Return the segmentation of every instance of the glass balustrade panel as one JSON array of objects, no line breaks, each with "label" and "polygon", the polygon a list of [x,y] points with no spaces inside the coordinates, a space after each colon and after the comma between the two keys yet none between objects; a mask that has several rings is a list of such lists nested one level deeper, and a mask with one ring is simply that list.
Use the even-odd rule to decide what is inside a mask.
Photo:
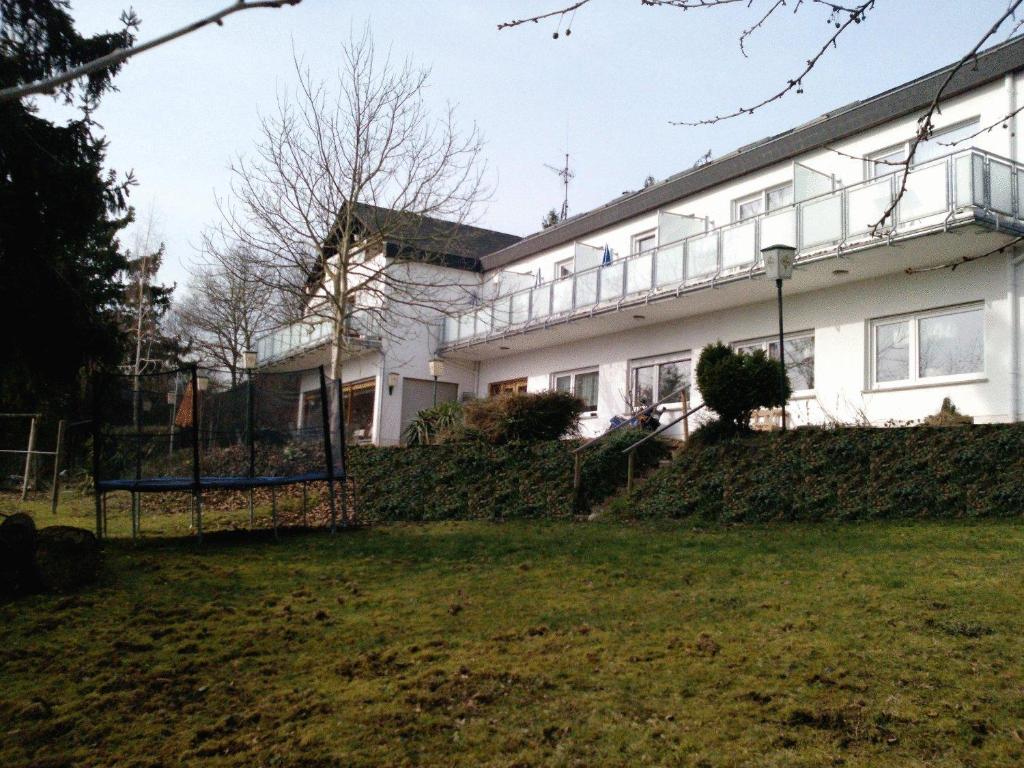
[{"label": "glass balustrade panel", "polygon": [[690,238],[687,242],[686,280],[697,280],[709,277],[717,272],[718,266],[718,240],[717,233],[713,232],[706,235]]},{"label": "glass balustrade panel", "polygon": [[901,222],[912,221],[947,210],[946,162],[939,163],[911,171],[907,176],[906,187],[899,204],[899,218]]},{"label": "glass balustrade panel", "polygon": [[511,296],[511,324],[520,324],[525,322],[529,319],[530,301],[530,291],[521,291]]},{"label": "glass balustrade panel", "polygon": [[492,309],[493,314],[491,324],[492,329],[496,331],[506,328],[509,324],[510,317],[511,301],[510,297],[504,297],[493,302]]},{"label": "glass balustrade panel", "polygon": [[722,235],[722,270],[728,270],[751,266],[756,260],[756,222],[752,220],[746,223],[723,230]]},{"label": "glass balustrade panel", "polygon": [[462,340],[470,338],[474,335],[474,328],[475,312],[468,312],[459,317],[459,339]]},{"label": "glass balustrade panel", "polygon": [[622,297],[623,293],[624,267],[624,262],[619,261],[602,267],[600,271],[600,300],[603,302],[616,300]]},{"label": "glass balustrade panel", "polygon": [[572,301],[573,281],[570,277],[553,282],[552,287],[552,314],[558,314],[571,311],[573,306]]},{"label": "glass balustrade panel", "polygon": [[892,201],[892,177],[888,176],[883,179],[874,183],[849,190],[847,194],[848,219],[849,235],[857,235],[869,232],[880,219]]},{"label": "glass balustrade panel", "polygon": [[629,259],[626,269],[626,293],[630,294],[650,291],[652,284],[653,256],[650,252],[644,255],[634,256]]},{"label": "glass balustrade panel", "polygon": [[990,206],[992,210],[1007,215],[1013,215],[1013,176],[1011,166],[991,159],[989,163],[990,195]]},{"label": "glass balustrade panel", "polygon": [[598,295],[598,287],[599,277],[598,270],[592,269],[575,275],[576,286],[575,287],[575,308],[583,307],[592,305],[597,303]]},{"label": "glass balustrade panel", "polygon": [[837,242],[842,239],[842,194],[838,194],[804,203],[801,208],[802,236],[802,249]]},{"label": "glass balustrade panel", "polygon": [[655,267],[656,285],[660,288],[681,283],[684,278],[684,247],[682,243],[672,245],[659,248],[655,257]]},{"label": "glass balustrade panel", "polygon": [[444,339],[448,342],[457,341],[459,337],[459,316],[447,316],[444,320]]},{"label": "glass balustrade panel", "polygon": [[761,230],[760,245],[761,249],[773,245],[787,245],[796,248],[795,213],[793,209],[787,209],[776,213],[763,217],[760,224]]},{"label": "glass balustrade panel", "polygon": [[549,285],[543,285],[532,289],[531,314],[531,319],[537,319],[547,317],[551,311],[551,289]]}]

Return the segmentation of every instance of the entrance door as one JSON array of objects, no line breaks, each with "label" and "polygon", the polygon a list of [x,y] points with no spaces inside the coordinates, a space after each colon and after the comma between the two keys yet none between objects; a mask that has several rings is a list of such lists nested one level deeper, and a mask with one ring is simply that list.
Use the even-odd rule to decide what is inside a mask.
[{"label": "entrance door", "polygon": [[514,379],[491,383],[489,386],[489,395],[493,396],[506,393],[525,393],[527,390],[527,378]]},{"label": "entrance door", "polygon": [[[401,432],[403,436],[407,427],[416,417],[420,411],[432,407],[434,400],[434,381],[417,379],[405,377],[402,381],[402,391]],[[454,383],[437,382],[437,403],[449,402],[457,400],[458,394],[458,385]]]}]

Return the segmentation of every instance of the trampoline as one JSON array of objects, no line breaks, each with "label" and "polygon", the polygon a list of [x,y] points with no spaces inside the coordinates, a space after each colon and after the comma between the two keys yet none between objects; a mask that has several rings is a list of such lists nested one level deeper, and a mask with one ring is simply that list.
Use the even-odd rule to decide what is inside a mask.
[{"label": "trampoline", "polygon": [[[254,519],[252,490],[303,484],[303,509],[306,502],[305,484],[326,483],[332,532],[339,521],[337,483],[347,483],[341,383],[328,380],[323,367],[282,373],[236,372],[193,366],[164,372],[135,375],[101,375],[94,382],[94,405],[92,458],[96,505],[97,537],[105,533],[106,493],[127,492],[131,495],[131,519],[133,539],[141,528],[142,495],[158,493],[189,493],[194,533],[202,538],[203,491],[248,491],[250,526]],[[278,512],[274,495],[272,519],[276,533]],[[351,516],[342,509],[341,525],[347,525]],[[339,499],[344,506],[348,495],[342,492]]]}]

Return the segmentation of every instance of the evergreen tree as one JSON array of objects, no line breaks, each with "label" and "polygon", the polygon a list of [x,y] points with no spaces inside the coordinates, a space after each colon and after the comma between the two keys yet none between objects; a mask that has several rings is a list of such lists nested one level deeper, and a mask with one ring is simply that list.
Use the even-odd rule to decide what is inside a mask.
[{"label": "evergreen tree", "polygon": [[[83,369],[121,361],[125,342],[118,323],[125,291],[117,276],[129,268],[116,236],[132,216],[125,197],[133,178],[121,179],[103,167],[107,145],[90,116],[103,94],[112,89],[116,65],[60,87],[51,97],[76,110],[74,116],[62,124],[42,118],[32,98],[0,103],[0,324],[6,341],[0,373],[0,402],[10,409],[61,408],[75,396]],[[84,37],[77,32],[65,0],[3,0],[0,16],[0,88],[45,78],[133,43],[138,20],[132,15],[122,15],[123,30]]]}]

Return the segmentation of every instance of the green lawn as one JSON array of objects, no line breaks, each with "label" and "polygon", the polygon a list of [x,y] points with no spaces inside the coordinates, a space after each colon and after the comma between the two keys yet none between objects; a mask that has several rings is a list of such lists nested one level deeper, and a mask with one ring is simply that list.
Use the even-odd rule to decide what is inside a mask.
[{"label": "green lawn", "polygon": [[72,597],[37,596],[0,606],[0,766],[156,766],[625,765],[752,766],[1017,766],[1024,761],[1023,615],[1024,527],[1005,522],[746,527],[699,531],[686,526],[516,522],[400,525],[351,532],[291,534],[281,541],[221,540],[108,544],[105,576],[97,589]]}]

